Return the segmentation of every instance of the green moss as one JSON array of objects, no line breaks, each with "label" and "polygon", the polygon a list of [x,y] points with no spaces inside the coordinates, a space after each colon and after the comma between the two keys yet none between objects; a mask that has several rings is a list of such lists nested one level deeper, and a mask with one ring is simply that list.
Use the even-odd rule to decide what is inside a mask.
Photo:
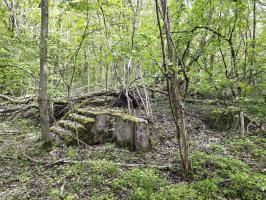
[{"label": "green moss", "polygon": [[53,127],[50,127],[50,131],[52,132],[55,131],[56,127],[55,129],[55,126],[51,126]]},{"label": "green moss", "polygon": [[222,153],[224,149],[224,147],[222,145],[214,144],[210,146],[211,150],[215,153]]},{"label": "green moss", "polygon": [[112,112],[111,115],[115,117],[119,117],[123,120],[130,121],[137,123],[147,123],[147,121],[143,119],[130,115],[118,112]]},{"label": "green moss", "polygon": [[107,110],[103,111],[99,111],[91,109],[90,110],[84,109],[80,109],[82,108],[76,110],[77,113],[85,116],[94,117],[98,115],[105,114],[109,114],[109,112]]},{"label": "green moss", "polygon": [[257,165],[264,165],[265,167],[266,157],[266,139],[261,137],[255,136],[251,136],[249,137],[236,139],[229,143],[229,149],[234,155],[238,155],[236,156],[242,158],[248,157],[255,161]]},{"label": "green moss", "polygon": [[42,145],[43,150],[47,151],[45,152],[49,152],[53,150],[54,150],[55,146],[53,142],[51,141],[47,142],[43,142]]},{"label": "green moss", "polygon": [[54,133],[58,135],[59,135],[59,136],[64,142],[66,146],[78,145],[77,144],[77,140],[73,137],[70,135],[73,133],[69,132],[68,133],[63,131],[59,129],[54,129]]},{"label": "green moss", "polygon": [[66,145],[67,146],[77,145],[77,140],[69,135],[65,135],[63,141],[64,139],[64,142]]},{"label": "green moss", "polygon": [[61,120],[59,123],[59,125],[70,130],[70,131],[74,132],[79,131],[77,132],[82,132],[86,131],[86,128],[82,125],[81,124],[66,120]]},{"label": "green moss", "polygon": [[215,199],[217,196],[220,199],[226,198],[227,199],[263,199],[264,191],[266,187],[265,180],[266,180],[266,176],[262,174],[253,172],[251,167],[245,163],[232,157],[226,156],[209,155],[205,153],[198,153],[193,155],[193,168],[194,184],[191,186],[198,191],[200,196],[204,199]]},{"label": "green moss", "polygon": [[145,122],[146,123],[147,121],[143,119],[130,115],[115,111],[110,110],[106,110],[102,111],[90,109],[91,110],[83,109],[77,109],[76,112],[85,116],[93,117],[99,115],[105,114],[109,114],[111,116],[115,117],[119,117],[123,120],[130,121],[137,123],[141,123]]},{"label": "green moss", "polygon": [[239,108],[232,106],[230,106],[225,109],[225,113],[237,113],[241,110]]},{"label": "green moss", "polygon": [[76,121],[84,125],[91,124],[89,123],[94,123],[95,121],[95,119],[93,118],[83,116],[75,114],[71,114],[67,117],[70,119],[74,121]]},{"label": "green moss", "polygon": [[92,102],[94,101],[92,100],[94,99],[90,98],[85,100],[84,101],[76,106],[76,108],[80,108],[88,105]]},{"label": "green moss", "polygon": [[106,160],[102,159],[104,160],[99,160],[95,162],[91,162],[90,165],[91,168],[95,173],[104,175],[109,176],[113,176],[118,173],[118,166],[111,163]]},{"label": "green moss", "polygon": [[222,110],[217,108],[218,109],[213,109],[210,114],[213,115],[220,115],[222,112]]},{"label": "green moss", "polygon": [[152,194],[151,199],[154,200],[191,200],[191,199],[195,200],[204,199],[197,193],[199,192],[190,185],[191,184],[183,183],[179,183],[179,184],[172,185],[174,184],[169,184],[163,187],[161,187],[159,191]]},{"label": "green moss", "polygon": [[87,99],[85,100],[81,103],[75,106],[73,106],[75,107],[71,109],[61,118],[64,120],[68,118],[68,116],[74,112],[76,112],[76,110],[90,104],[92,100],[93,99]]},{"label": "green moss", "polygon": [[66,134],[66,131],[68,131],[60,127],[54,126],[50,128],[50,131],[57,135],[61,138],[64,138]]}]

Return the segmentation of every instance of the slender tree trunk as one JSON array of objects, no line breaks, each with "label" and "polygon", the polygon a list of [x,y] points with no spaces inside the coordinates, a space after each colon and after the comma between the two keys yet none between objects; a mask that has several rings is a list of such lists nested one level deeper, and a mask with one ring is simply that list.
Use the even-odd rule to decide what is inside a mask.
[{"label": "slender tree trunk", "polygon": [[49,131],[49,115],[48,108],[49,110],[48,101],[48,92],[47,94],[48,86],[47,76],[48,72],[47,50],[48,30],[48,0],[42,0],[41,3],[41,29],[40,50],[40,70],[39,91],[39,105],[40,113],[41,127],[42,137],[45,142],[49,142],[52,138]]},{"label": "slender tree trunk", "polygon": [[[186,125],[185,110],[181,95],[181,86],[176,73],[176,69],[177,65],[175,57],[173,54],[173,44],[171,40],[170,24],[168,8],[167,4],[167,0],[161,0],[161,11],[157,0],[155,0],[156,6],[157,21],[160,33],[162,47],[163,65],[166,76],[167,86],[169,97],[169,101],[177,131],[177,137],[179,145],[179,152],[181,161],[181,165],[185,173],[189,173],[191,168],[189,157],[189,145]],[[158,13],[162,13],[163,22],[165,35],[165,43],[164,41],[164,37],[162,29],[160,23],[160,14]],[[166,48],[163,46],[166,45]]]},{"label": "slender tree trunk", "polygon": [[87,53],[87,49],[84,49],[84,76],[83,76],[85,87],[86,85],[86,91],[89,92],[89,66]]},{"label": "slender tree trunk", "polygon": [[[254,0],[253,3],[253,23],[252,38],[252,51],[251,66],[253,68],[255,64],[255,51],[256,45],[255,41],[256,37],[256,17],[257,19],[256,14],[256,0]],[[250,85],[252,82],[253,76],[252,78],[253,70],[254,69],[250,69],[249,80]]]},{"label": "slender tree trunk", "polygon": [[128,114],[131,114],[129,115],[133,114],[133,108],[131,98],[129,96],[129,73],[131,66],[131,56],[130,58],[127,65],[125,65],[125,76],[124,74],[125,80],[125,94],[127,98],[127,104],[128,110]]},{"label": "slender tree trunk", "polygon": [[16,18],[14,8],[15,10],[15,2],[14,4],[13,0],[12,0],[9,4],[7,0],[4,0],[5,3],[7,7],[11,14],[10,19],[11,28],[11,32],[15,33],[14,32],[16,31],[17,27],[17,20]]},{"label": "slender tree trunk", "polygon": [[240,112],[240,135],[242,138],[245,134],[245,127],[244,116],[244,112],[242,109]]}]

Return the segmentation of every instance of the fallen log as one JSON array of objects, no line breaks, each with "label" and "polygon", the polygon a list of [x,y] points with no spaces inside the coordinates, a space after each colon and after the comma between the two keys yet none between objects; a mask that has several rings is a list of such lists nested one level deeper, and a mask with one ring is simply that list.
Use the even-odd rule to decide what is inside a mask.
[{"label": "fallen log", "polygon": [[168,92],[166,91],[156,89],[147,87],[146,89],[152,92],[158,93],[166,95],[168,95]]},{"label": "fallen log", "polygon": [[4,107],[0,109],[0,114],[11,113],[18,111],[25,111],[29,109],[34,107],[37,108],[39,107],[36,105],[21,105],[19,106],[7,106],[6,108]]},{"label": "fallen log", "polygon": [[[20,159],[27,160],[33,163],[44,165],[44,167],[51,167],[56,165],[71,164],[99,164],[97,163],[103,161],[101,160],[75,160],[65,159],[61,159],[51,162],[41,160],[37,160],[32,158],[28,156],[19,157],[5,156],[0,156],[0,158],[4,159],[2,158],[15,159],[13,160]],[[107,162],[109,164],[127,168],[138,167],[153,168],[161,170],[167,170],[171,169],[174,165],[173,164],[165,165],[153,165],[141,163],[120,163],[116,162],[104,161]]]},{"label": "fallen log", "polygon": [[[122,163],[112,162],[106,161],[109,163],[107,164],[115,165],[120,167],[124,167],[128,168],[137,167],[154,168],[156,169],[163,170],[171,169],[174,166],[172,165],[153,165],[138,163]],[[45,164],[46,167],[55,166],[53,165],[70,164],[98,164],[96,163],[102,160],[97,161],[87,160],[81,160],[83,161],[75,160],[61,159],[54,162],[43,164]]]},{"label": "fallen log", "polygon": [[[92,93],[80,95],[75,96],[71,96],[70,99],[71,102],[78,102],[90,98],[102,96],[109,96],[118,97],[120,93],[114,90],[109,90],[111,91],[104,91]],[[21,97],[11,97],[7,95],[1,94],[0,95],[0,99],[4,99],[4,100],[8,101],[13,104],[27,104],[31,102],[32,101],[37,101],[39,96],[33,95]],[[64,99],[69,99],[66,97],[60,97],[62,98],[51,99],[52,102],[57,103],[57,102],[60,104],[65,103],[67,104],[68,102]]]},{"label": "fallen log", "polygon": [[15,102],[16,101],[12,98],[6,95],[0,94],[0,99],[3,99],[11,102]]},{"label": "fallen log", "polygon": [[0,135],[17,135],[19,132],[19,130],[5,130],[2,132],[0,132]]}]

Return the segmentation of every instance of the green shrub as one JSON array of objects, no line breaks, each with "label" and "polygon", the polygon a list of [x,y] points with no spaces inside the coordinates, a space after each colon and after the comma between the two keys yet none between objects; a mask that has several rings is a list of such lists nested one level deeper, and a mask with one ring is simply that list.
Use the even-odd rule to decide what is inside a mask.
[{"label": "green shrub", "polygon": [[214,199],[218,198],[233,199],[265,199],[266,180],[266,176],[262,174],[252,172],[252,169],[248,165],[241,161],[227,156],[223,157],[215,155],[210,155],[203,153],[198,153],[193,156],[194,176],[195,182],[193,188],[198,191],[198,192],[203,199]]},{"label": "green shrub", "polygon": [[219,177],[228,178],[228,174],[229,172],[233,173],[237,173],[241,171],[247,172],[249,169],[248,165],[241,161],[227,156],[223,157],[218,155],[209,155],[205,153],[200,152],[200,153],[195,154],[192,156],[193,164],[193,175],[195,179],[200,180],[208,178],[216,177],[218,176]]},{"label": "green shrub", "polygon": [[220,190],[220,186],[218,185],[224,180],[221,178],[213,178],[211,179],[206,179],[201,181],[194,184],[193,187],[198,193],[199,197],[203,198],[204,199],[218,199],[222,197],[222,196],[223,195],[219,194]]},{"label": "green shrub", "polygon": [[126,174],[127,179],[130,181],[131,186],[133,190],[131,197],[131,199],[137,200],[141,200],[150,199],[151,194],[153,193],[156,186],[159,180],[159,178],[157,174],[154,170],[150,169],[144,169],[136,168]]},{"label": "green shrub", "polygon": [[101,174],[113,176],[111,175],[115,175],[118,171],[118,167],[115,165],[105,160],[101,160],[91,164],[90,166],[94,172]]},{"label": "green shrub", "polygon": [[112,187],[116,190],[121,190],[122,188],[127,186],[127,181],[125,179],[121,178],[115,178],[112,182]]},{"label": "green shrub", "polygon": [[243,172],[241,172],[237,174],[232,174],[230,175],[230,179],[229,186],[230,190],[226,189],[224,189],[224,196],[230,198],[251,199],[264,199],[266,194],[265,192],[266,188],[266,176],[262,174],[251,174]]},{"label": "green shrub", "polygon": [[233,140],[230,144],[230,151],[242,157],[248,156],[251,157],[257,161],[266,161],[265,159],[266,155],[266,138],[261,137],[257,136],[249,136],[251,137],[240,138]]}]

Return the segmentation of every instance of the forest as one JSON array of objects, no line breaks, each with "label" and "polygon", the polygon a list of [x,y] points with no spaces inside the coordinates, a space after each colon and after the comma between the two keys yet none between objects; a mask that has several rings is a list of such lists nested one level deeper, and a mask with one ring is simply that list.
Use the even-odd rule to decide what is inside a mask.
[{"label": "forest", "polygon": [[266,200],[266,0],[0,0],[0,199],[46,199],[137,200]]}]

